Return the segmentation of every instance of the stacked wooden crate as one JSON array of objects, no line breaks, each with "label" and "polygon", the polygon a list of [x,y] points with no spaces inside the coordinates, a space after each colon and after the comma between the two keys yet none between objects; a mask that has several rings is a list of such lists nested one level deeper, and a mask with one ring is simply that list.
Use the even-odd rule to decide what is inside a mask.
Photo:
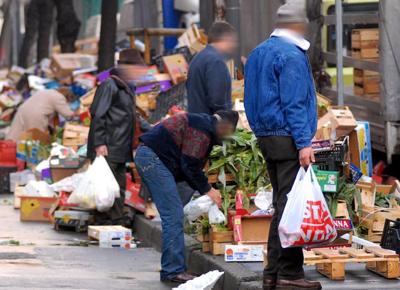
[{"label": "stacked wooden crate", "polygon": [[66,123],[65,128],[64,126],[63,140],[63,144],[64,146],[73,147],[78,147],[86,144],[88,138],[89,130],[90,128],[85,126],[70,124],[72,123]]},{"label": "stacked wooden crate", "polygon": [[222,229],[224,230],[222,230],[215,226],[210,227],[209,238],[209,249],[212,255],[224,255],[225,251],[225,246],[233,244],[234,239],[233,232],[233,231]]},{"label": "stacked wooden crate", "polygon": [[[352,57],[360,59],[379,62],[379,29],[372,28],[370,29],[354,29],[352,32]],[[354,68],[354,94],[356,95],[363,96],[371,100],[379,101],[380,85],[380,76],[378,72]]]}]

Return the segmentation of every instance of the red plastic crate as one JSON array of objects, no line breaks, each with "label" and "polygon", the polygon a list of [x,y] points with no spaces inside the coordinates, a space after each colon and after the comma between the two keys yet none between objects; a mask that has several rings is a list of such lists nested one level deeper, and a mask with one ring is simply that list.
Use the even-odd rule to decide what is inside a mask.
[{"label": "red plastic crate", "polygon": [[0,140],[0,166],[15,166],[17,162],[16,153],[16,144],[14,141],[8,140]]}]

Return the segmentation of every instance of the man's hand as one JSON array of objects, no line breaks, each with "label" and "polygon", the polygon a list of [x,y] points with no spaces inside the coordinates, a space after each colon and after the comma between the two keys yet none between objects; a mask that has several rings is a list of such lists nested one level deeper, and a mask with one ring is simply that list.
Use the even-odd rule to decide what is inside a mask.
[{"label": "man's hand", "polygon": [[211,189],[207,194],[218,206],[219,207],[220,207],[222,202],[221,195],[220,191],[213,188],[211,188]]},{"label": "man's hand", "polygon": [[299,157],[300,165],[305,168],[309,166],[310,164],[315,162],[314,151],[312,148],[313,147],[305,147],[299,151]]},{"label": "man's hand", "polygon": [[99,146],[95,148],[96,154],[96,156],[104,156],[102,157],[108,156],[108,150],[106,145],[103,145]]}]

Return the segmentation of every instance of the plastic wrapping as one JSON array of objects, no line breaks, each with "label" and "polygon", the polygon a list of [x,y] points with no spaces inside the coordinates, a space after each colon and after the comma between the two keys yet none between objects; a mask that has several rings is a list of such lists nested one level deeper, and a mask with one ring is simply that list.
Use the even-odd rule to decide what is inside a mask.
[{"label": "plastic wrapping", "polygon": [[96,158],[92,165],[88,169],[80,180],[76,188],[68,199],[68,203],[72,203],[79,204],[82,208],[92,209],[96,208],[98,211],[103,212],[108,210],[113,206],[115,198],[120,197],[120,188],[115,178],[104,157],[101,156]]}]

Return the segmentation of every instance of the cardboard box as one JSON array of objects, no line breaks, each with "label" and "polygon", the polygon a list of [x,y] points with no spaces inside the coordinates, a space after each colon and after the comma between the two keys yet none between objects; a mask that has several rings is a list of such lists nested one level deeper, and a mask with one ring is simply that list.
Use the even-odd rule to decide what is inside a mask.
[{"label": "cardboard box", "polygon": [[336,130],[336,136],[337,138],[348,135],[351,131],[357,127],[357,122],[349,108],[345,106],[333,106],[328,109],[328,113],[330,117],[331,125],[332,123],[332,128]]},{"label": "cardboard box", "polygon": [[189,28],[178,38],[178,42],[180,47],[187,46],[193,54],[197,53],[204,49],[206,47],[208,40],[207,36],[201,31],[198,29],[197,25],[194,24]]},{"label": "cardboard box", "polygon": [[225,261],[228,262],[262,262],[263,260],[263,254],[264,246],[262,245],[226,245],[225,248]]},{"label": "cardboard box", "polygon": [[313,166],[315,174],[317,178],[323,192],[337,192],[339,187],[338,184],[339,176],[339,172],[335,171],[328,171],[318,170],[315,165]]},{"label": "cardboard box", "polygon": [[174,54],[176,55],[164,56],[163,59],[164,67],[169,74],[173,83],[175,85],[185,81],[187,78],[189,66],[186,60],[182,54]]},{"label": "cardboard box", "polygon": [[72,76],[72,74],[74,71],[79,69],[95,67],[96,57],[89,55],[74,53],[65,53],[63,54],[53,54],[51,61],[50,67],[54,74],[56,78],[60,79]]},{"label": "cardboard box", "polygon": [[328,113],[327,113],[318,119],[316,135],[315,134],[315,139],[320,140],[327,140],[334,139],[336,138],[332,138],[332,132],[331,115]]},{"label": "cardboard box", "polygon": [[21,196],[20,217],[20,221],[37,221],[50,222],[50,216],[49,211],[53,204],[57,202],[57,198],[53,197],[41,197],[25,196]]},{"label": "cardboard box", "polygon": [[76,173],[77,173],[78,169],[70,168],[51,168],[51,174],[52,180],[54,183],[59,181],[63,179],[71,176]]},{"label": "cardboard box", "polygon": [[131,245],[131,241],[112,241],[108,242],[104,241],[99,241],[99,247],[102,248],[119,248],[130,249],[132,244]]},{"label": "cardboard box", "polygon": [[358,124],[354,131],[350,135],[349,145],[350,151],[350,159],[352,164],[359,168],[364,175],[368,176],[372,176],[373,171],[372,154],[372,150],[370,132],[370,127],[368,122],[358,122]]},{"label": "cardboard box", "polygon": [[16,186],[14,192],[14,209],[19,209],[21,206],[21,196],[25,195],[24,194],[24,186]]},{"label": "cardboard box", "polygon": [[88,236],[93,239],[98,240],[102,243],[109,243],[117,241],[129,241],[129,243],[132,239],[132,232],[130,229],[120,226],[89,226],[88,229]]},{"label": "cardboard box", "polygon": [[234,216],[234,239],[236,243],[241,244],[264,245],[268,243],[269,232],[272,216],[270,215],[250,216]]}]

